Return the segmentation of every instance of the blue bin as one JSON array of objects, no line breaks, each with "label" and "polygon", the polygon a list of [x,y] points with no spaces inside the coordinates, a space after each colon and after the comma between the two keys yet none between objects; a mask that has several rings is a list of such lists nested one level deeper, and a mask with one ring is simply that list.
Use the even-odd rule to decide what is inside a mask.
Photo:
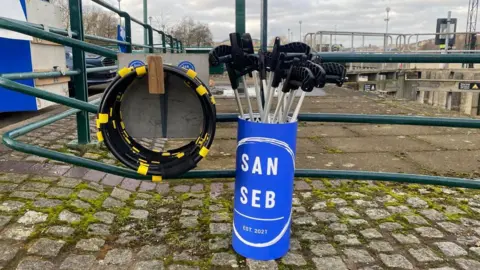
[{"label": "blue bin", "polygon": [[236,172],[232,243],[235,251],[246,258],[257,260],[272,260],[280,258],[287,254],[290,244],[290,227],[292,216],[292,203],[297,131],[297,122],[281,124],[270,124],[251,122],[239,118],[238,127],[238,138],[236,166]]}]

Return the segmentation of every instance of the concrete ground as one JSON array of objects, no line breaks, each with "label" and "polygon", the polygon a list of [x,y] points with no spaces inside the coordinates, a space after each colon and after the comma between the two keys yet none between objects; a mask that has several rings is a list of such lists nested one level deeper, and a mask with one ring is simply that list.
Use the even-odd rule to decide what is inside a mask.
[{"label": "concrete ground", "polygon": [[[0,144],[0,265],[5,269],[308,269],[376,269],[397,269],[480,270],[480,192],[474,190],[382,182],[316,179],[296,179],[295,184],[291,250],[283,259],[267,262],[252,261],[235,254],[230,245],[231,237],[233,179],[180,180],[162,183],[140,182],[13,151]],[[476,178],[479,172],[480,138],[477,130],[456,128],[328,123],[301,123],[298,131],[297,168],[307,168],[403,172]],[[308,97],[303,112],[420,115],[462,117],[457,114],[414,103],[388,100],[338,88],[328,88],[324,97]],[[76,138],[74,116],[23,136],[22,141],[112,164],[118,163],[104,148],[70,149],[65,144]],[[234,169],[236,124],[218,124],[217,135],[209,156],[198,165],[200,169]],[[230,99],[217,99],[218,112],[235,112],[234,102]]]}]

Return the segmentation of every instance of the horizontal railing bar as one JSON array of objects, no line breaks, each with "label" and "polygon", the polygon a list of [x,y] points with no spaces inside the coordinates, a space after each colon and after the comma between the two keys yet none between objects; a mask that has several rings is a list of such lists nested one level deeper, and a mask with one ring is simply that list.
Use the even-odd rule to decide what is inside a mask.
[{"label": "horizontal railing bar", "polygon": [[[20,142],[14,141],[15,138],[69,116],[79,111],[73,109],[60,114],[28,125],[8,132],[3,135],[3,141],[6,146],[19,151],[47,158],[66,162],[71,164],[131,178],[146,180],[151,177],[140,175],[134,171],[79,157],[69,155]],[[390,182],[411,183],[457,187],[480,189],[480,181],[476,181],[467,179],[433,176],[395,173],[331,170],[304,170],[300,169],[295,171],[295,177],[323,178],[353,180],[373,180]],[[181,179],[198,178],[235,178],[235,170],[211,170],[209,171],[191,171],[177,178]]]},{"label": "horizontal railing bar", "polygon": [[56,94],[29,86],[15,82],[6,78],[0,77],[0,86],[25,94],[33,96],[50,101],[56,103],[62,104],[67,106],[85,111],[92,113],[98,113],[98,106],[93,105],[86,102]]},{"label": "horizontal railing bar", "polygon": [[[33,79],[40,78],[50,78],[68,76],[74,76],[79,74],[81,73],[77,70],[67,70],[69,71],[62,72],[58,71],[42,72],[36,72],[16,73],[0,74],[1,77],[11,80]],[[98,72],[112,70],[114,69],[118,69],[118,66],[110,66],[106,67],[103,67],[87,68],[86,71],[88,73]]]},{"label": "horizontal railing bar", "polygon": [[125,12],[123,11],[118,9],[112,5],[111,5],[108,3],[101,0],[90,0],[95,3],[96,3],[105,8],[118,14],[121,13]]},{"label": "horizontal railing bar", "polygon": [[[125,45],[129,45],[129,43],[128,42],[120,41],[119,40],[102,37],[97,36],[88,34],[84,34],[85,39],[102,41],[119,44]],[[43,25],[29,22],[24,22],[22,21],[9,18],[5,18],[5,19],[19,23],[22,23],[45,31],[45,29]],[[49,32],[60,34],[66,36],[70,35],[69,34],[67,30],[48,26]],[[72,31],[71,34],[72,37],[76,37],[77,33]]]},{"label": "horizontal railing bar", "polygon": [[132,17],[131,19],[134,23],[135,22],[140,25],[144,27],[147,25],[145,24],[141,21],[137,19]]},{"label": "horizontal railing bar", "polygon": [[129,45],[130,43],[123,41],[121,41],[114,39],[102,37],[91,35],[86,34],[85,37],[85,39],[94,40],[103,41],[111,43],[119,44],[124,45]]},{"label": "horizontal railing bar", "polygon": [[[336,114],[310,113],[308,114],[300,114],[298,118],[299,121],[312,122],[332,122],[355,123],[383,124],[400,125],[410,125],[433,126],[453,127],[464,128],[480,128],[480,120],[467,118],[442,118],[430,117],[410,116],[388,115],[373,115],[351,114]],[[238,122],[238,115],[234,114],[219,114],[217,117],[217,122]]]},{"label": "horizontal railing bar", "polygon": [[17,80],[43,78],[49,78],[67,76],[74,76],[80,74],[80,71],[76,70],[71,70],[63,72],[58,71],[42,72],[34,72],[18,73],[0,74],[0,78],[1,77],[11,80]]},{"label": "horizontal railing bar", "polygon": [[113,70],[117,70],[118,68],[119,67],[115,65],[115,66],[96,67],[94,68],[87,68],[86,71],[87,75],[89,73],[105,71]]},{"label": "horizontal railing bar", "polygon": [[353,62],[364,63],[480,63],[480,55],[474,54],[419,54],[415,53],[403,54],[378,54],[374,53],[366,54],[344,53],[317,53],[317,55],[321,57],[324,62],[334,62],[349,63]]},{"label": "horizontal railing bar", "polygon": [[345,35],[350,36],[353,34],[354,36],[371,35],[386,36],[384,35],[403,36],[415,36],[420,35],[418,36],[427,35],[444,35],[451,34],[449,35],[460,34],[480,34],[480,32],[460,32],[430,33],[393,33],[371,32],[358,32],[338,31],[319,31],[315,32],[307,33],[306,36],[311,35],[319,35],[323,34],[330,35]]},{"label": "horizontal railing bar", "polygon": [[146,48],[152,48],[152,46],[145,45],[141,44],[138,44],[132,43],[132,46],[134,46]]},{"label": "horizontal railing bar", "polygon": [[97,54],[115,59],[118,59],[115,51],[107,49],[97,45],[91,44],[81,41],[77,40],[57,34],[41,30],[34,27],[19,23],[0,17],[0,28],[2,28],[13,31],[28,35],[53,42],[73,47],[77,47],[87,52]]},{"label": "horizontal railing bar", "polygon": [[[45,27],[41,24],[37,24],[29,22],[26,22],[14,19],[2,17],[1,18],[15,22],[20,24],[24,24],[29,26],[37,28],[41,30],[45,31]],[[50,32],[63,35],[68,36],[68,30],[59,28],[47,26]],[[72,37],[76,37],[77,35],[77,33],[73,31],[71,33]]]},{"label": "horizontal railing bar", "polygon": [[[389,182],[410,183],[415,183],[429,185],[438,185],[452,187],[459,187],[476,189],[480,189],[480,181],[468,179],[434,176],[396,173],[373,172],[363,171],[328,170],[297,169],[299,170],[295,170],[295,177],[306,178],[322,178],[348,180],[372,180]],[[235,170],[216,170],[214,171],[191,171],[179,177],[183,179],[200,178],[235,178]]]},{"label": "horizontal railing bar", "polygon": [[[75,165],[98,170],[126,177],[140,179],[138,178],[151,179],[151,177],[140,175],[135,171],[119,167],[106,164],[80,157],[73,156],[32,145],[16,141],[14,139],[27,133],[65,118],[78,112],[78,109],[72,109],[67,111],[40,121],[32,123],[14,130],[5,133],[2,138],[4,145],[5,145],[15,150],[55,160],[69,163]],[[93,106],[97,105],[100,101],[100,99],[89,103]]]},{"label": "horizontal railing bar", "polygon": [[424,91],[425,92],[433,92],[452,93],[480,93],[480,90],[465,90],[446,88],[434,88],[422,87],[418,87],[416,92]]}]

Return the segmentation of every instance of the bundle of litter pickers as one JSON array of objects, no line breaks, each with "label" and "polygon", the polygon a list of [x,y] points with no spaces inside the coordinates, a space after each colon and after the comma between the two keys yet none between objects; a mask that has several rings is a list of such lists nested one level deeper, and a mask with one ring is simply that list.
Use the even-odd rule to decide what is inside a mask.
[{"label": "bundle of litter pickers", "polygon": [[[297,121],[306,93],[311,92],[316,88],[323,88],[326,84],[331,83],[341,87],[346,79],[346,71],[345,66],[337,63],[324,63],[321,58],[312,51],[309,45],[301,42],[294,42],[281,45],[279,37],[275,38],[274,46],[271,51],[260,50],[255,54],[251,36],[247,33],[242,35],[233,32],[230,36],[231,45],[221,45],[210,51],[209,60],[211,66],[217,66],[225,64],[237,104],[240,117],[246,120],[257,122],[277,124]],[[251,94],[248,90],[246,76],[253,78],[257,105],[257,113],[252,105]],[[243,85],[248,112],[244,114],[244,109],[239,92],[240,82]],[[296,96],[300,96],[295,106]]]}]

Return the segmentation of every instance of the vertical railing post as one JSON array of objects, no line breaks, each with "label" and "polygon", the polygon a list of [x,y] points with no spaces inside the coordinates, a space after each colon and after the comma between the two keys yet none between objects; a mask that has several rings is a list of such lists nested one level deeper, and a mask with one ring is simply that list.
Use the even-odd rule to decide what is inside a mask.
[{"label": "vertical railing post", "polygon": [[122,16],[124,18],[125,22],[125,26],[126,42],[128,42],[126,53],[132,53],[132,37],[131,22],[131,18],[129,14],[125,12],[123,12],[119,15]]},{"label": "vertical railing post", "polygon": [[170,35],[170,43],[171,53],[174,53],[174,45],[173,42],[174,44],[173,36]]},{"label": "vertical railing post", "polygon": [[[85,61],[85,55],[83,50],[75,47],[72,48],[73,60],[73,69],[81,72],[73,77],[75,98],[82,101],[88,101],[88,92]],[[69,6],[71,30],[77,33],[75,39],[82,41],[84,40],[82,9],[82,4],[81,0],[69,0]],[[90,141],[90,131],[88,113],[84,111],[77,113],[76,117],[77,123],[78,144],[88,144]]]},{"label": "vertical railing post", "polygon": [[163,31],[162,34],[162,41],[163,53],[167,53],[166,42],[166,35]]},{"label": "vertical railing post", "polygon": [[145,26],[148,32],[148,42],[150,47],[151,45],[151,48],[149,48],[149,53],[154,53],[154,49],[153,34],[153,28],[149,25],[148,24],[146,25]]},{"label": "vertical railing post", "polygon": [[179,40],[177,40],[177,53],[181,53],[181,44]]},{"label": "vertical railing post", "polygon": [[[261,45],[262,51],[266,52],[267,51],[268,39],[267,41],[268,35],[268,0],[262,0],[261,3]],[[243,24],[245,24],[245,1],[241,1],[243,2]],[[245,31],[245,26],[243,26],[244,28],[243,30]]]}]

